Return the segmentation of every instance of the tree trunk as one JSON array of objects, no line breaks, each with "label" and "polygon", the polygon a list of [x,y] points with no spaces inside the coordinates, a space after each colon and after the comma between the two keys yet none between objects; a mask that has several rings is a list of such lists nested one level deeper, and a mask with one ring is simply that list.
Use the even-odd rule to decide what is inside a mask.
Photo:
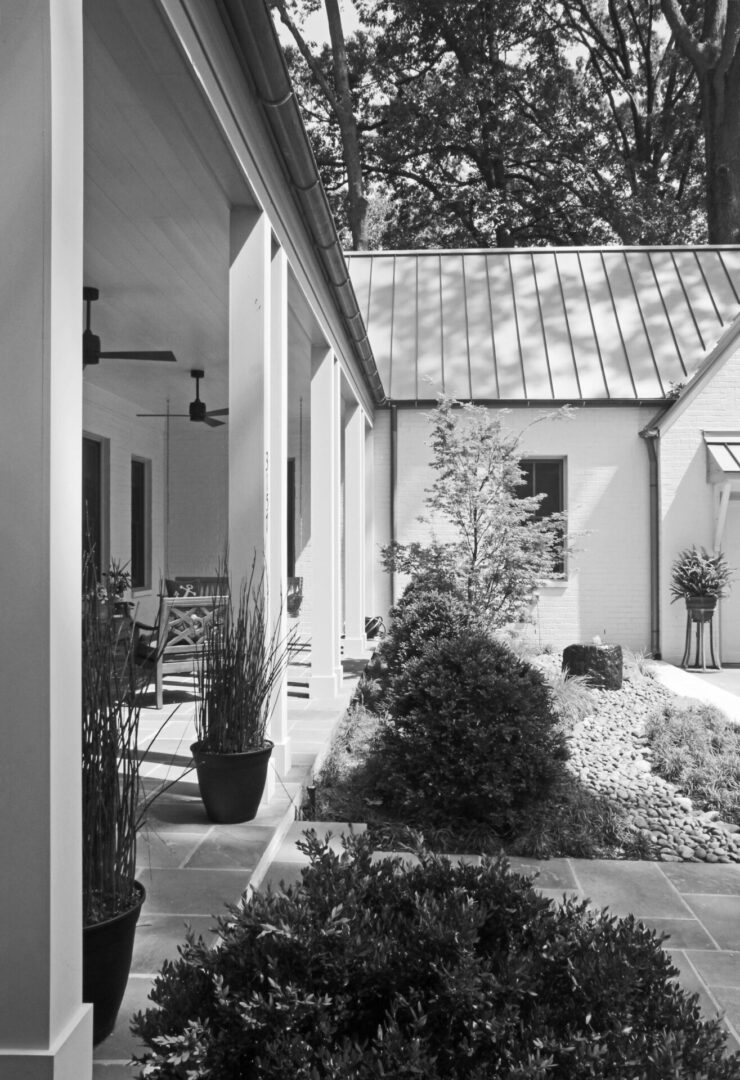
[{"label": "tree trunk", "polygon": [[332,48],[334,75],[337,97],[337,118],[341,133],[342,153],[347,173],[348,195],[348,217],[354,250],[366,250],[368,246],[367,225],[368,201],[365,195],[359,136],[350,87],[348,63],[338,0],[325,0]]},{"label": "tree trunk", "polygon": [[706,194],[707,200],[708,235],[709,243],[740,243],[740,64],[736,55],[726,75],[715,69],[707,72],[701,83],[707,182]]},{"label": "tree trunk", "polygon": [[733,0],[704,0],[702,30],[700,38],[692,32],[680,0],[661,0],[662,8],[677,45],[692,65],[699,81],[705,142],[706,194],[709,243],[740,243],[740,143],[738,139],[740,123],[740,2]]}]

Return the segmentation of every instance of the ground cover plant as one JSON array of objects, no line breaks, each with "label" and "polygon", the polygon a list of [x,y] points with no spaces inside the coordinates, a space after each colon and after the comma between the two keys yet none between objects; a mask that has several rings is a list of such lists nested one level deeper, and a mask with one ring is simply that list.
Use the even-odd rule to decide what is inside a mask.
[{"label": "ground cover plant", "polygon": [[673,783],[703,810],[717,810],[724,821],[740,825],[740,728],[731,723],[713,706],[696,702],[676,702],[667,705],[648,720],[646,730],[653,756],[653,767],[657,773]]},{"label": "ground cover plant", "polygon": [[303,845],[311,860],[299,884],[283,892],[260,894],[219,922],[223,944],[216,950],[191,936],[178,961],[165,963],[151,996],[156,1007],[134,1017],[133,1029],[149,1049],[140,1060],[147,1080],[279,1080],[370,1080],[375,1077],[477,1080],[571,1080],[624,1077],[718,1080],[738,1076],[740,1057],[724,1057],[726,1039],[717,1021],[702,1021],[697,1001],[680,989],[659,938],[629,917],[621,921],[570,900],[559,906],[539,896],[529,881],[511,873],[501,861],[487,860],[482,866],[456,865],[418,849],[417,863],[402,871],[400,859],[374,861],[368,837],[348,838],[346,852],[338,856],[313,836]]}]

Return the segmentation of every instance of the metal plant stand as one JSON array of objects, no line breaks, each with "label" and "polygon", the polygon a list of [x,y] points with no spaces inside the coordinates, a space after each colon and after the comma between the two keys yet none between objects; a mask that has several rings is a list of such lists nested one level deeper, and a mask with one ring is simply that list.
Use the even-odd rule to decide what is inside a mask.
[{"label": "metal plant stand", "polygon": [[[721,670],[721,665],[716,659],[714,649],[714,630],[713,617],[715,608],[696,605],[690,607],[687,602],[687,620],[686,625],[685,648],[681,663],[682,668],[705,671],[710,670]],[[693,665],[690,660],[692,641],[692,629],[695,625],[695,655]],[[709,656],[711,663],[707,666],[706,644],[705,637],[708,637]]]}]

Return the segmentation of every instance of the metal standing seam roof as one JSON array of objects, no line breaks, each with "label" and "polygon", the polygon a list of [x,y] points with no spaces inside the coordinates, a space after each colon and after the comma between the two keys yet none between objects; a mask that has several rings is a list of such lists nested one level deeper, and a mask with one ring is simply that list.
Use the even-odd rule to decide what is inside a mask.
[{"label": "metal standing seam roof", "polygon": [[350,274],[386,395],[392,401],[429,401],[441,391],[462,400],[523,402],[540,401],[657,402],[693,374],[724,329],[740,314],[740,246],[685,247],[517,249],[347,253]]}]

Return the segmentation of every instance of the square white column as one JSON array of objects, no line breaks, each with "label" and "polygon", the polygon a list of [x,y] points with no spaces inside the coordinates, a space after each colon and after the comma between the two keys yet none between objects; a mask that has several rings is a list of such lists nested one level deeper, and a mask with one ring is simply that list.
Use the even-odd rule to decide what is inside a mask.
[{"label": "square white column", "polygon": [[[286,346],[273,342],[273,332],[279,327],[281,315],[273,312],[273,260],[271,228],[266,214],[254,208],[235,208],[231,216],[231,255],[229,277],[229,406],[228,555],[233,594],[236,598],[242,582],[249,580],[254,561],[256,582],[264,570],[268,612],[274,618],[273,535],[281,527],[279,490],[273,506],[275,476],[281,463],[273,461],[284,439],[279,430],[275,438],[271,430],[275,410],[281,410],[281,374],[273,376],[274,347],[280,359]],[[279,687],[266,737],[272,738],[274,728],[286,724],[281,712],[282,691]],[[275,771],[269,768],[262,802],[270,800],[275,790]],[[278,763],[282,764],[283,748],[278,748]],[[274,570],[278,576],[277,591],[279,596],[279,569]],[[278,299],[278,308],[286,302]]]},{"label": "square white column", "polygon": [[366,495],[365,454],[366,425],[364,411],[356,404],[348,416],[344,432],[345,454],[344,481],[345,498],[344,545],[344,589],[345,631],[344,650],[345,656],[362,656],[366,645],[364,622],[366,609],[365,590]]},{"label": "square white column", "polygon": [[[280,642],[286,642],[288,630],[287,607],[287,474],[288,449],[287,426],[288,339],[288,267],[285,252],[274,241],[271,264],[271,340],[269,437],[270,441],[268,509],[270,547],[268,578],[268,591],[270,624],[277,627]],[[275,689],[269,736],[276,745],[271,759],[279,775],[285,777],[291,765],[288,727],[287,671]]]},{"label": "square white column", "polygon": [[339,508],[340,376],[339,367],[331,350],[314,348],[312,352],[311,403],[311,645],[311,674],[309,687],[312,698],[336,696],[340,685],[341,673],[339,645]]},{"label": "square white column", "polygon": [[271,232],[266,215],[254,208],[235,208],[231,216],[231,256],[229,278],[229,430],[228,530],[229,562],[233,589],[236,594],[242,581],[248,579],[255,556],[258,575],[269,557],[270,543],[269,499],[271,392]]},{"label": "square white column", "polygon": [[3,688],[4,750],[0,759],[0,915],[3,975],[0,979],[0,1076],[62,1080],[87,1080],[92,1074],[92,1011],[82,1003],[81,739],[81,515],[83,207],[82,0],[4,0],[0,41],[0,141],[6,148],[0,182],[0,228],[5,256],[0,262],[0,366],[2,370],[0,483],[5,511],[0,519],[4,615],[0,629],[0,684]]}]

